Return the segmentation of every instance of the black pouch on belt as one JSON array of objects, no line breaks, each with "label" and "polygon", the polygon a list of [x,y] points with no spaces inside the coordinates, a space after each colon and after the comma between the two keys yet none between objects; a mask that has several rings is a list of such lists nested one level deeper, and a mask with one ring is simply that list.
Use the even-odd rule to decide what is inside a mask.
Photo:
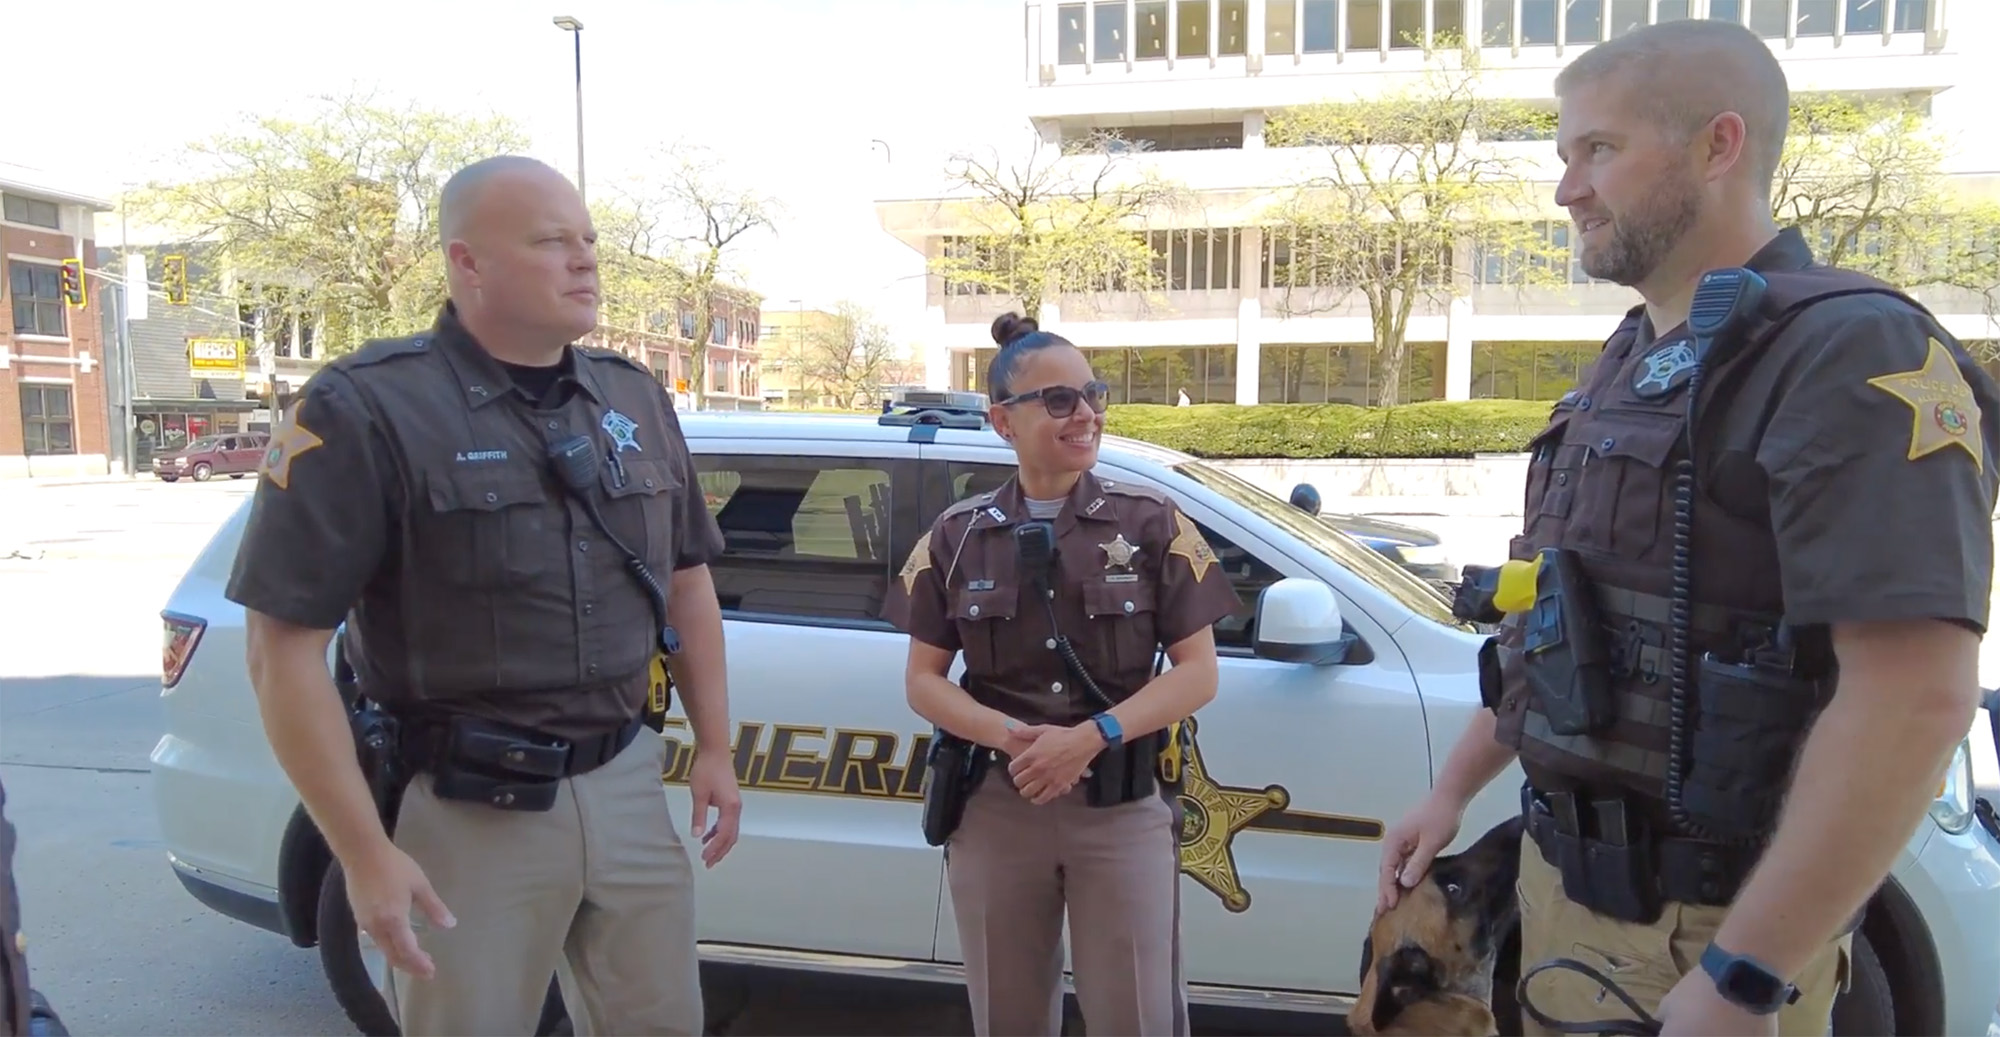
[{"label": "black pouch on belt", "polygon": [[433,766],[435,794],[441,799],[484,802],[499,809],[538,812],[553,807],[559,782],[570,773],[571,743],[567,740],[481,719],[457,716],[444,725]]},{"label": "black pouch on belt", "polygon": [[966,803],[984,775],[991,756],[984,747],[936,728],[926,756],[926,775],[923,791],[922,830],[928,846],[943,846],[961,824]]},{"label": "black pouch on belt", "polygon": [[1818,709],[1819,686],[1772,666],[1729,663],[1704,654],[1697,667],[1697,708],[1691,740],[1691,760],[1682,785],[1682,804],[1690,817],[1721,838],[1746,837],[1769,831],[1775,821],[1806,727]]},{"label": "black pouch on belt", "polygon": [[1084,779],[1087,805],[1094,807],[1117,806],[1154,795],[1158,792],[1158,780],[1155,766],[1161,743],[1156,734],[1104,750],[1091,762],[1089,775]]},{"label": "black pouch on belt", "polygon": [[1611,658],[1591,586],[1576,555],[1567,549],[1543,549],[1534,601],[1523,623],[1524,674],[1541,713],[1546,716],[1553,734],[1568,736],[1599,733],[1617,718],[1611,678]]}]

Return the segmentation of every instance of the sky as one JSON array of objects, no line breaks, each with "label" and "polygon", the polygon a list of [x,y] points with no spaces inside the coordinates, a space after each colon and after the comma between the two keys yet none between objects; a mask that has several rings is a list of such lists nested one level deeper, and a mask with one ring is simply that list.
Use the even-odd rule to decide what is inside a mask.
[{"label": "sky", "polygon": [[[843,298],[859,301],[905,333],[922,320],[922,258],[879,228],[874,200],[932,193],[953,150],[1025,143],[1022,4],[1017,0],[350,0],[335,4],[186,0],[154,5],[112,0],[85,4],[0,4],[8,79],[62,84],[62,110],[81,114],[57,132],[13,133],[0,140],[0,162],[37,171],[36,181],[109,198],[123,186],[173,172],[185,142],[246,125],[245,113],[294,113],[316,95],[366,91],[468,114],[502,113],[520,122],[535,144],[531,152],[574,178],[576,162],[576,58],[572,36],[552,23],[558,14],[581,20],[585,189],[641,172],[651,155],[681,139],[697,141],[722,158],[734,182],[778,199],[779,229],[742,251],[738,280],[765,296],[766,308],[830,308]],[[116,218],[100,217],[99,244],[117,244]]]}]

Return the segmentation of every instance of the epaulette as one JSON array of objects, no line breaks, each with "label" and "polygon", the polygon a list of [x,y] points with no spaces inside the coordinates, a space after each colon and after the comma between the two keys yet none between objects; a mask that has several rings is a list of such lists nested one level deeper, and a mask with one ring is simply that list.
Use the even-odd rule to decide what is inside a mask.
[{"label": "epaulette", "polygon": [[397,358],[427,354],[432,345],[432,337],[428,333],[407,337],[369,340],[353,351],[328,362],[325,366],[335,368],[367,367]]},{"label": "epaulette", "polygon": [[1109,480],[1100,480],[1099,484],[1106,493],[1140,498],[1164,505],[1172,504],[1171,500],[1162,492],[1152,487],[1140,484],[1122,483]]},{"label": "epaulette", "polygon": [[599,347],[583,346],[575,346],[576,353],[583,358],[595,361],[618,361],[650,377],[652,373],[646,366],[623,352]]},{"label": "epaulette", "polygon": [[971,496],[954,503],[941,512],[937,521],[941,523],[958,515],[977,510],[990,505],[995,498],[995,494],[989,492]]}]

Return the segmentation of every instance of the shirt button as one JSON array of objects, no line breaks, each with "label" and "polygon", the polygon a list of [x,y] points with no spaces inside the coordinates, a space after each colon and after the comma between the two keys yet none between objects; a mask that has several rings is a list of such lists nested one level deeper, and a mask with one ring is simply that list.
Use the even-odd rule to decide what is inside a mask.
[{"label": "shirt button", "polygon": [[593,676],[598,673],[598,667],[595,663],[587,665],[586,670],[587,674]]},{"label": "shirt button", "polygon": [[1566,485],[1568,480],[1567,476],[1567,472],[1558,472],[1556,478],[1557,485]]},{"label": "shirt button", "polygon": [[1050,638],[1045,641],[1045,647],[1046,647],[1052,650],[1057,647],[1057,643],[1054,638]]},{"label": "shirt button", "polygon": [[1064,691],[1063,684],[1059,681],[1051,683],[1051,692],[1059,694]]},{"label": "shirt button", "polygon": [[649,489],[653,488],[655,485],[655,481],[651,478],[644,479],[644,486]]},{"label": "shirt button", "polygon": [[560,429],[559,422],[555,420],[549,420],[546,424],[547,429],[552,431]]},{"label": "shirt button", "polygon": [[579,551],[588,551],[588,541],[579,541],[577,546]]},{"label": "shirt button", "polygon": [[1126,614],[1131,614],[1134,610],[1134,603],[1130,601],[1123,602],[1123,609]]},{"label": "shirt button", "polygon": [[1616,439],[1612,437],[1605,437],[1600,444],[1600,449],[1608,451],[1613,448]]},{"label": "shirt button", "polygon": [[1046,593],[1047,597],[1051,599],[1055,596],[1053,589],[1051,587]]},{"label": "shirt button", "polygon": [[582,607],[582,613],[587,616],[593,614],[594,610],[594,604],[590,603],[585,603]]},{"label": "shirt button", "polygon": [[976,617],[980,612],[980,607],[975,604],[969,607],[968,614]]},{"label": "shirt button", "polygon": [[484,499],[488,504],[497,502],[497,494],[493,492],[488,492],[484,495]]}]

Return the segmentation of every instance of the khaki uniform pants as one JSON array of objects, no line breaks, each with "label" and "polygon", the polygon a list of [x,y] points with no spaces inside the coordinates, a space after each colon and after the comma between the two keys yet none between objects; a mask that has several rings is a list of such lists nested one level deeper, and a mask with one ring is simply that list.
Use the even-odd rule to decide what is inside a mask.
[{"label": "khaki uniform pants", "polygon": [[1075,988],[1085,1023],[1091,1033],[1132,1037],[1185,1037],[1189,1030],[1180,956],[1179,847],[1174,808],[1157,795],[1114,807],[1089,807],[1082,785],[1056,801],[1037,807],[1012,787],[1003,769],[990,772],[966,804],[961,824],[946,846],[947,869],[975,1030],[981,1036],[1054,1037],[1062,1030],[1062,928],[1067,907]]},{"label": "khaki uniform pants", "polygon": [[481,803],[439,800],[423,775],[408,785],[400,810],[394,842],[418,863],[457,922],[441,930],[416,911],[419,942],[435,961],[436,975],[429,981],[392,970],[382,993],[407,1036],[528,1035],[533,1033],[553,974],[560,974],[564,998],[577,1034],[702,1034],[704,1018],[695,937],[692,863],[672,820],[661,780],[666,751],[663,740],[646,730],[603,767],[562,782],[554,806],[547,812],[504,811]]},{"label": "khaki uniform pants", "polygon": [[[1699,957],[1720,927],[1727,908],[1670,903],[1652,925],[1638,925],[1604,917],[1568,899],[1562,892],[1560,872],[1544,859],[1532,840],[1523,840],[1518,890],[1521,915],[1522,972],[1552,958],[1568,957],[1598,969],[1653,1015],[1660,1002],[1685,974],[1698,968]],[[1796,979],[1801,998],[1778,1012],[1778,1032],[1785,1037],[1823,1037],[1828,1032],[1834,1000],[1847,988],[1851,934],[1825,947]],[[1566,1022],[1631,1018],[1629,1010],[1601,985],[1573,970],[1551,969],[1535,976],[1527,995],[1544,1015]],[[1523,1012],[1523,1033],[1546,1036],[1555,1032],[1541,1027]]]}]

